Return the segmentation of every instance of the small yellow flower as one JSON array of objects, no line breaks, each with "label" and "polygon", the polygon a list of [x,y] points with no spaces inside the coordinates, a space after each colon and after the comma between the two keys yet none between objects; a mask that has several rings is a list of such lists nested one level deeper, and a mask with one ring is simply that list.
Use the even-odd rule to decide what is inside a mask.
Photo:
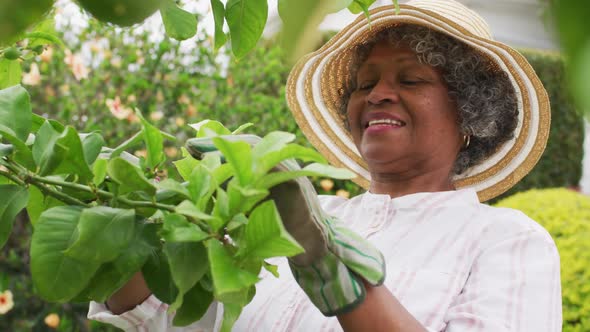
[{"label": "small yellow flower", "polygon": [[51,61],[53,54],[53,48],[51,47],[46,47],[42,53],[40,54],[40,58],[42,62],[48,63]]},{"label": "small yellow flower", "polygon": [[89,69],[84,63],[80,55],[74,54],[67,48],[65,51],[65,56],[64,61],[69,68],[72,72],[75,78],[79,81],[82,79],[88,78],[89,74]]},{"label": "small yellow flower", "polygon": [[321,187],[324,191],[328,191],[332,190],[333,186],[334,186],[334,182],[332,180],[328,179],[324,179],[320,181],[320,185]]},{"label": "small yellow flower", "polygon": [[29,72],[22,75],[22,83],[26,85],[28,85],[35,86],[40,84],[41,82],[41,76],[38,65],[36,63],[32,63]]},{"label": "small yellow flower", "polygon": [[70,90],[70,86],[68,84],[64,84],[60,86],[59,89],[62,94],[67,94],[65,95],[69,94]]},{"label": "small yellow flower", "polygon": [[187,116],[192,117],[196,115],[197,114],[197,110],[195,106],[191,104],[189,104],[186,110],[186,112]]},{"label": "small yellow flower", "polygon": [[178,153],[178,149],[175,147],[168,147],[164,148],[164,150],[165,154],[170,158],[172,158],[176,157]]},{"label": "small yellow flower", "polygon": [[347,191],[343,189],[341,189],[336,192],[336,195],[344,198],[348,198],[350,197],[350,193]]},{"label": "small yellow flower", "polygon": [[161,111],[157,111],[150,113],[150,115],[149,116],[152,121],[157,121],[161,120],[164,116],[164,113]]},{"label": "small yellow flower", "polygon": [[106,104],[110,111],[116,118],[121,120],[126,119],[132,114],[133,114],[133,111],[122,104],[119,96],[117,96],[114,100],[112,99],[106,99]]},{"label": "small yellow flower", "polygon": [[183,94],[178,98],[177,102],[180,104],[188,104],[190,103],[190,99],[184,94]]},{"label": "small yellow flower", "polygon": [[184,119],[180,117],[177,117],[175,120],[175,124],[179,127],[181,127],[185,125],[186,123]]},{"label": "small yellow flower", "polygon": [[50,313],[52,314],[48,314],[45,318],[44,321],[46,325],[53,329],[55,329],[59,326],[60,322],[60,316],[54,313]]},{"label": "small yellow flower", "polygon": [[14,307],[13,296],[12,292],[9,290],[5,290],[4,292],[0,293],[0,315],[6,314],[9,311]]},{"label": "small yellow flower", "polygon": [[127,101],[131,103],[136,102],[137,100],[136,96],[133,94],[132,94],[127,97]]},{"label": "small yellow flower", "polygon": [[156,98],[157,102],[163,102],[165,97],[164,96],[164,95],[161,90],[158,90],[156,94]]},{"label": "small yellow flower", "polygon": [[134,155],[138,157],[142,157],[146,158],[147,156],[147,151],[143,149],[141,150],[139,150],[135,151]]}]

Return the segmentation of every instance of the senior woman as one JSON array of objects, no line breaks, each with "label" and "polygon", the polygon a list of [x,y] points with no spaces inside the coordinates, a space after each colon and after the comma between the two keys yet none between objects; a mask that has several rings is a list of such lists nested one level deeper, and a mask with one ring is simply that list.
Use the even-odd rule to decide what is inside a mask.
[{"label": "senior woman", "polygon": [[[357,182],[369,191],[349,200],[338,197],[319,197],[319,209],[316,196],[308,193],[309,182],[301,179],[296,191],[277,190],[273,193],[287,229],[306,242],[306,259],[276,260],[282,277],[262,276],[253,301],[247,305],[233,328],[239,331],[561,331],[559,259],[553,240],[542,227],[518,211],[490,207],[481,203],[504,192],[529,172],[543,152],[549,128],[549,105],[545,91],[527,61],[513,49],[492,40],[485,22],[476,14],[453,0],[416,0],[404,5],[398,15],[391,6],[372,10],[370,26],[362,16],[331,39],[324,47],[300,60],[291,73],[287,87],[288,101],[297,121],[309,140],[333,163],[358,173]],[[178,331],[171,323],[173,314],[166,313],[167,306],[151,295],[139,273],[108,301],[108,306],[92,302],[88,317],[111,323],[130,331]],[[213,304],[203,318],[184,330],[218,330],[223,307]],[[328,254],[313,251],[312,219],[319,233],[327,232]]]}]

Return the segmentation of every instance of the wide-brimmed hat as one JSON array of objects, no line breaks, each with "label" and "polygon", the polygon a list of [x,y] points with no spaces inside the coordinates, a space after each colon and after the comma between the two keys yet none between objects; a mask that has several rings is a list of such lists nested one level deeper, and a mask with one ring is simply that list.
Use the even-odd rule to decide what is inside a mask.
[{"label": "wide-brimmed hat", "polygon": [[477,191],[480,201],[486,201],[505,192],[525,176],[535,165],[543,153],[549,133],[550,121],[550,106],[548,96],[541,82],[528,62],[519,52],[504,44],[493,40],[488,25],[478,14],[453,0],[413,0],[402,6],[398,15],[393,6],[378,7],[370,11],[370,24],[363,14],[338,33],[318,50],[303,57],[293,68],[287,82],[287,100],[298,124],[311,143],[334,165],[347,168],[358,174],[355,182],[366,189],[370,185],[370,176],[366,164],[359,153],[340,113],[342,102],[342,89],[349,80],[354,47],[369,40],[379,31],[402,24],[419,25],[446,34],[471,47],[488,60],[494,70],[501,70],[506,73],[514,88],[519,112],[514,138],[505,143],[484,161],[468,169],[453,179],[456,188],[472,188]]}]

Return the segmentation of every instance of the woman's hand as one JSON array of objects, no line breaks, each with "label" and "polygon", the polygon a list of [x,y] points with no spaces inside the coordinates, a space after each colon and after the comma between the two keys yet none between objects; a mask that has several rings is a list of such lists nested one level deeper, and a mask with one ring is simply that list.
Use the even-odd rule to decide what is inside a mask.
[{"label": "woman's hand", "polygon": [[141,272],[137,272],[124,286],[117,291],[107,300],[106,304],[109,310],[114,314],[119,315],[134,308],[145,301],[151,294],[151,292],[148,287]]},{"label": "woman's hand", "polygon": [[[333,316],[351,310],[364,300],[365,294],[363,280],[372,285],[381,285],[385,277],[385,264],[382,254],[367,241],[353,232],[341,226],[338,220],[329,216],[321,209],[316,192],[308,178],[300,177],[271,188],[271,197],[276,205],[285,228],[306,251],[289,259],[291,268],[296,280],[319,310],[326,316]],[[198,160],[208,153],[218,153],[211,139],[199,138],[187,141],[187,150]],[[284,160],[274,167],[275,172],[300,170],[299,165],[293,160]],[[260,139],[253,139],[253,135],[233,135],[227,137],[234,141],[240,139],[254,146]]]}]

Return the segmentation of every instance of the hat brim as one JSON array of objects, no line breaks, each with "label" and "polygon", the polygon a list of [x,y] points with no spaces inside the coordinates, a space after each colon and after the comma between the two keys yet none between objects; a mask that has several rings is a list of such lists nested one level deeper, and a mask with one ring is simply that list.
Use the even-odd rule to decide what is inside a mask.
[{"label": "hat brim", "polygon": [[504,44],[472,33],[484,27],[472,26],[470,30],[455,22],[461,18],[455,16],[452,20],[433,11],[401,4],[400,14],[396,14],[393,6],[378,7],[370,12],[371,22],[370,27],[365,16],[360,16],[352,23],[337,34],[318,50],[300,59],[292,70],[287,83],[287,102],[299,126],[310,142],[334,165],[350,169],[358,175],[354,182],[366,189],[370,183],[370,176],[365,163],[358,151],[339,111],[343,84],[348,81],[353,50],[355,46],[368,40],[378,31],[400,24],[420,25],[448,35],[468,45],[487,58],[496,69],[504,71],[508,76],[515,90],[519,112],[518,123],[513,139],[500,146],[497,151],[481,163],[468,169],[453,179],[456,188],[473,188],[478,194],[480,201],[485,201],[504,193],[518,182],[535,166],[545,149],[550,127],[550,108],[549,99],[541,82],[528,62],[519,52]]}]

